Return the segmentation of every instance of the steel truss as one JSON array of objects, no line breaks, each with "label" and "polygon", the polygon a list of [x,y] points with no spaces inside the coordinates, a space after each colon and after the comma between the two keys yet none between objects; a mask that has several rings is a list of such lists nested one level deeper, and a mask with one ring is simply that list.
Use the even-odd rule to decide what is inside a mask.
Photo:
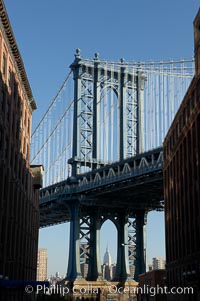
[{"label": "steel truss", "polygon": [[[60,114],[57,122],[50,128],[51,119],[42,122],[44,128],[37,129],[37,139],[44,137],[36,148],[34,159],[44,150],[45,157],[48,143],[48,163],[56,163],[62,154],[69,154],[65,158],[72,158],[68,162],[72,167],[72,172],[68,171],[68,178],[64,177],[61,182],[58,175],[65,170],[66,162],[61,160],[61,170],[57,172],[57,165],[54,165],[52,185],[40,191],[41,226],[46,226],[52,223],[64,222],[70,219],[70,242],[68,270],[66,278],[71,281],[81,278],[81,263],[88,261],[89,266],[87,279],[95,281],[102,278],[100,262],[100,230],[103,223],[106,219],[110,219],[116,225],[118,239],[116,272],[114,280],[123,281],[130,279],[130,264],[135,267],[134,279],[137,280],[139,274],[145,271],[146,252],[145,245],[145,235],[146,215],[149,210],[163,210],[162,172],[163,156],[162,149],[152,149],[159,146],[180,102],[174,91],[183,90],[183,86],[178,79],[184,77],[190,81],[192,75],[181,67],[181,71],[174,64],[169,62],[169,67],[161,63],[143,64],[127,64],[122,59],[120,63],[109,63],[100,61],[97,53],[93,60],[84,60],[77,49],[74,62],[71,66],[74,80],[74,92],[73,101],[68,101],[68,107]],[[73,136],[69,130],[67,138],[63,131],[69,126],[73,126]],[[54,159],[49,156],[51,147],[57,154]],[[66,126],[64,116],[68,118],[69,122]],[[143,89],[147,77],[148,86]],[[71,119],[73,111],[73,123]],[[73,143],[71,152],[71,140]],[[105,155],[109,150],[109,156]]]},{"label": "steel truss", "polygon": [[132,280],[129,268],[135,266],[134,280],[138,280],[138,275],[144,272],[146,267],[145,262],[145,246],[144,242],[145,220],[145,211],[139,211],[134,214],[134,221],[129,217],[131,213],[126,210],[115,211],[111,210],[106,210],[102,208],[90,207],[89,209],[84,206],[80,206],[79,202],[75,202],[70,205],[71,214],[70,229],[70,243],[69,260],[67,276],[67,280],[75,280],[81,278],[81,264],[88,264],[88,271],[87,280],[95,281],[98,280],[103,280],[100,257],[100,233],[101,227],[105,221],[109,219],[115,224],[117,231],[117,256],[116,271],[113,280],[116,281],[121,281]]},{"label": "steel truss", "polygon": [[[93,61],[89,62],[82,59],[78,49],[74,61],[71,67],[74,74],[74,120],[73,143],[73,151],[72,158],[68,161],[72,166],[72,175],[75,176],[81,172],[90,170],[104,164],[108,163],[105,154],[109,151],[111,154],[109,158],[111,162],[116,158],[116,154],[112,153],[110,149],[112,144],[117,141],[117,146],[114,151],[118,154],[117,158],[121,160],[139,153],[141,142],[139,137],[140,133],[140,127],[139,122],[143,119],[141,115],[142,111],[140,108],[143,101],[143,89],[145,77],[139,72],[131,72],[125,67],[123,59],[121,65],[116,68],[101,63],[97,54]],[[109,95],[110,91],[114,94],[117,99],[117,104],[114,104],[111,96]],[[101,131],[103,125],[107,136],[107,144],[105,138]],[[107,121],[110,117],[112,121]],[[85,166],[86,169],[81,168]]]}]

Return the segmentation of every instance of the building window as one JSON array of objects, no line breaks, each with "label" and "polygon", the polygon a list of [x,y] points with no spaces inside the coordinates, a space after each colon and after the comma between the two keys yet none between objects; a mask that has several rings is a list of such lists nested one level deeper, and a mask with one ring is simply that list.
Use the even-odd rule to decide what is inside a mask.
[{"label": "building window", "polygon": [[190,116],[190,100],[187,104],[187,120],[189,120]]},{"label": "building window", "polygon": [[171,143],[171,150],[173,148],[175,143],[174,138],[174,130],[171,135],[170,141]]},{"label": "building window", "polygon": [[21,101],[20,96],[18,96],[17,103],[17,113],[20,117],[21,111]]},{"label": "building window", "polygon": [[181,115],[180,118],[180,131],[182,131],[183,127],[183,115]]},{"label": "building window", "polygon": [[200,79],[197,85],[197,102],[200,102]]},{"label": "building window", "polygon": [[26,138],[24,138],[23,145],[23,153],[26,157]]},{"label": "building window", "polygon": [[22,172],[21,171],[22,167],[19,163],[18,161],[19,166],[18,171],[18,176],[20,180],[21,178],[21,174]]},{"label": "building window", "polygon": [[28,133],[30,136],[30,119],[28,119]]},{"label": "building window", "polygon": [[18,95],[18,85],[15,81],[14,86],[14,98],[15,100]]},{"label": "building window", "polygon": [[5,156],[7,160],[9,156],[9,141],[10,140],[6,139],[5,150]]},{"label": "building window", "polygon": [[3,110],[3,108],[5,104],[5,95],[4,91],[1,90],[0,93],[0,106]]},{"label": "building window", "polygon": [[12,125],[12,132],[14,135],[15,131],[15,125],[16,121],[15,116],[15,112],[13,112]]},{"label": "building window", "polygon": [[6,114],[8,123],[10,119],[10,106],[8,102],[7,101],[6,110]]},{"label": "building window", "polygon": [[195,95],[193,91],[191,98],[191,108],[192,112],[195,106]]},{"label": "building window", "polygon": [[21,121],[17,120],[16,125],[16,139],[20,138],[19,137],[20,129],[20,122]]},{"label": "building window", "polygon": [[23,117],[23,105],[24,104],[20,103],[20,117],[21,121]]},{"label": "building window", "polygon": [[4,52],[3,54],[2,67],[2,72],[5,77],[6,75],[6,71],[7,65],[6,56]]},{"label": "building window", "polygon": [[8,83],[11,88],[12,86],[12,74],[11,69],[9,66],[8,79]]},{"label": "building window", "polygon": [[179,123],[177,123],[175,129],[175,144],[177,142],[179,134]]},{"label": "building window", "polygon": [[1,150],[3,142],[3,137],[1,129],[0,131],[0,150]]},{"label": "building window", "polygon": [[14,151],[14,147],[12,145],[11,147],[11,151],[10,162],[10,166],[13,167],[14,161],[14,156],[13,155]]},{"label": "building window", "polygon": [[30,153],[29,146],[27,144],[27,161],[29,161]]},{"label": "building window", "polygon": [[24,126],[26,129],[26,112],[25,110],[24,117]]},{"label": "building window", "polygon": [[15,168],[14,166],[15,170],[16,174],[17,174],[18,168],[18,155],[16,153],[15,158]]},{"label": "building window", "polygon": [[183,113],[183,128],[185,126],[186,122],[186,110],[184,108]]}]

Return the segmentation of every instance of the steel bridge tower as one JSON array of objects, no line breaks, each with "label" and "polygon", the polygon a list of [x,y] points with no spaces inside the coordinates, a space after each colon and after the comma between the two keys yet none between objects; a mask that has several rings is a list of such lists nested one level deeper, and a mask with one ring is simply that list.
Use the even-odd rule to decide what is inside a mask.
[{"label": "steel bridge tower", "polygon": [[[76,176],[79,172],[80,166],[87,166],[93,169],[107,163],[102,157],[101,145],[103,141],[101,133],[102,111],[102,104],[103,100],[109,102],[109,90],[115,93],[117,104],[117,119],[112,121],[117,123],[111,126],[117,127],[116,136],[117,146],[116,144],[117,161],[119,161],[137,154],[143,152],[143,144],[141,132],[143,129],[143,108],[144,82],[145,78],[139,69],[128,69],[123,58],[118,66],[104,63],[99,60],[99,55],[97,52],[93,61],[82,60],[79,49],[76,49],[75,59],[71,67],[74,77],[74,120],[73,143],[72,158],[68,161],[72,166],[72,176]],[[114,158],[110,158],[111,163]],[[112,118],[110,115],[108,118]],[[109,131],[108,127],[106,130]]]},{"label": "steel bridge tower", "polygon": [[[73,139],[72,158],[68,161],[72,167],[72,175],[68,180],[68,184],[74,185],[78,182],[77,177],[82,171],[83,166],[87,170],[94,170],[106,164],[106,151],[110,152],[109,145],[104,150],[104,133],[108,134],[111,140],[116,141],[114,153],[110,155],[109,160],[111,162],[115,160],[122,161],[126,158],[139,154],[143,151],[143,144],[141,132],[143,131],[143,102],[145,77],[137,68],[133,71],[128,68],[122,58],[118,66],[110,65],[100,61],[97,53],[92,61],[82,59],[79,48],[77,48],[74,61],[70,67],[73,71],[74,81],[74,104]],[[81,248],[82,255],[86,254],[88,258],[89,268],[87,280],[98,280],[102,279],[100,259],[100,228],[105,220],[110,219],[116,226],[118,235],[117,248],[117,256],[116,271],[114,280],[119,281],[125,281],[130,278],[129,257],[135,266],[135,279],[145,271],[145,256],[144,233],[146,221],[146,213],[145,209],[137,210],[130,210],[118,207],[117,199],[115,208],[106,208],[100,205],[96,206],[88,203],[85,207],[81,199],[73,198],[69,204],[71,217],[70,222],[70,244],[69,259],[67,275],[67,280],[75,280],[81,278],[80,261],[80,255],[81,240],[84,239],[87,243],[87,248]],[[112,119],[112,123],[108,123],[103,133],[101,128],[103,123],[104,106],[108,106],[110,101],[107,117]],[[111,90],[115,99],[111,102]],[[113,109],[116,112],[112,115]]]},{"label": "steel bridge tower", "polygon": [[[92,60],[82,58],[79,49],[77,49],[74,61],[71,65],[71,69],[54,99],[34,131],[32,137],[33,145],[32,164],[44,164],[45,170],[45,187],[40,190],[40,227],[44,227],[70,221],[70,244],[68,270],[66,280],[73,281],[81,278],[81,265],[86,259],[89,266],[87,279],[95,281],[102,279],[100,259],[100,231],[103,224],[109,218],[117,228],[117,256],[116,271],[114,281],[125,281],[130,279],[130,265],[134,265],[135,269],[134,279],[137,280],[139,274],[145,272],[145,229],[147,213],[151,210],[164,210],[163,181],[163,155],[162,142],[193,76],[193,59],[188,60],[161,62],[132,62],[126,63],[122,58],[120,62],[108,62],[100,60],[97,53]],[[74,90],[70,89],[73,84]]]}]

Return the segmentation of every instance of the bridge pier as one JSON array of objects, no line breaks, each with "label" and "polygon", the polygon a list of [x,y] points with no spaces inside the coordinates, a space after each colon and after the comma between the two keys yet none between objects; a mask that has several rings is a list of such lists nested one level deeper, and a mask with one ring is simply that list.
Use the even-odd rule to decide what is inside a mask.
[{"label": "bridge pier", "polygon": [[[146,271],[146,251],[144,243],[145,235],[146,215],[146,211],[140,211],[135,214],[134,229],[135,229],[132,238],[128,230],[129,226],[129,221],[127,213],[119,213],[115,222],[117,229],[117,259],[115,275],[113,281],[124,282],[130,279],[129,250],[130,246],[131,246],[130,241],[134,242],[135,248],[135,271],[134,280],[138,281],[138,276]],[[70,224],[70,237],[69,254],[68,267],[66,279],[70,281],[74,281],[82,278],[80,266],[80,215],[79,208],[80,206],[78,201],[73,201],[69,206],[71,215]],[[89,236],[87,236],[89,248],[88,259],[88,265],[89,263],[87,281],[99,281],[103,280],[102,275],[100,257],[100,231],[102,223],[102,220],[98,213],[92,210],[89,215]]]},{"label": "bridge pier", "polygon": [[70,214],[71,214],[70,221],[70,233],[69,252],[68,267],[66,279],[72,281],[82,278],[81,274],[80,265],[80,233],[79,212],[79,205],[78,201],[73,201],[73,203],[69,204]]},{"label": "bridge pier", "polygon": [[101,225],[100,220],[95,212],[93,212],[92,214],[91,212],[90,232],[90,256],[88,272],[87,280],[91,281],[102,280],[102,275],[100,257],[100,229]]},{"label": "bridge pier", "polygon": [[118,219],[118,230],[117,249],[117,257],[116,270],[114,278],[115,281],[127,281],[130,276],[130,271],[128,259],[128,218],[126,214],[121,214]]},{"label": "bridge pier", "polygon": [[145,238],[145,233],[146,217],[146,213],[145,211],[141,211],[137,213],[136,218],[136,251],[135,270],[135,275],[134,279],[137,281],[138,280],[138,276],[146,271],[146,250],[144,242]]}]

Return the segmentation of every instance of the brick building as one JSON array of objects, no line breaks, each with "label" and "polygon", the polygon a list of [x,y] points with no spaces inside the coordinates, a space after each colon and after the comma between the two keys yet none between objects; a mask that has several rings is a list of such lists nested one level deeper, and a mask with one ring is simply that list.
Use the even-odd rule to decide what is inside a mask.
[{"label": "brick building", "polygon": [[[0,0],[0,279],[4,278],[12,280],[36,280],[38,236],[39,221],[38,192],[41,182],[41,166],[30,166],[30,147],[31,125],[32,112],[37,108],[34,100],[24,67],[3,1]],[[3,296],[0,300],[19,301],[24,300],[23,295],[19,296],[10,294],[9,297]]]},{"label": "brick building", "polygon": [[165,209],[166,235],[166,255],[167,283],[169,287],[175,286],[178,287],[193,287],[194,294],[169,295],[168,300],[185,301],[200,300],[200,205],[200,9],[194,21],[195,71],[195,75],[180,107],[171,126],[164,142],[164,153],[165,157],[164,170],[164,187]]},{"label": "brick building", "polygon": [[139,284],[137,297],[137,301],[166,301],[166,295],[165,291],[166,283],[166,270],[160,269],[159,270],[155,270],[149,271],[143,274],[139,275]]}]

